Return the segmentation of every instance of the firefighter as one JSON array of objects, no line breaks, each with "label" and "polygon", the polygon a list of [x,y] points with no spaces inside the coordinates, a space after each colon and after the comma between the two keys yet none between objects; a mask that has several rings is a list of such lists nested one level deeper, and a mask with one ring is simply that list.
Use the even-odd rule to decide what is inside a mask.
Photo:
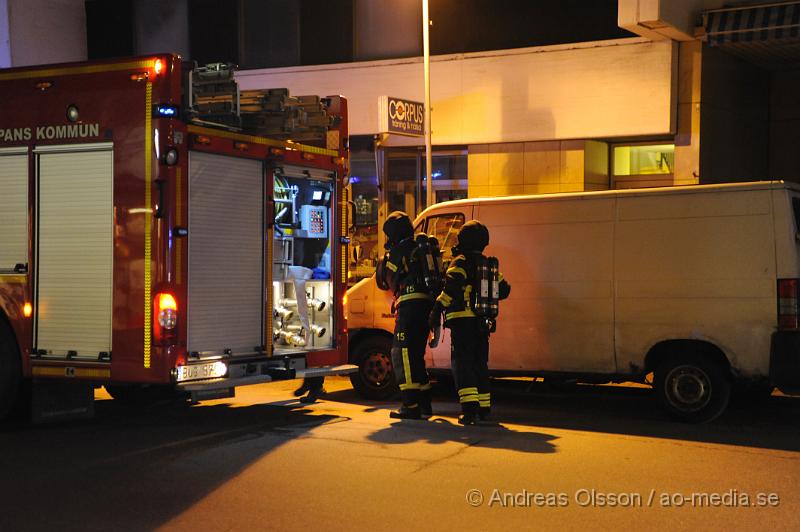
[{"label": "firefighter", "polygon": [[422,280],[420,261],[417,257],[412,221],[406,213],[396,210],[390,214],[383,226],[387,241],[385,247],[388,251],[376,273],[379,287],[390,290],[394,293],[393,309],[397,312],[391,354],[393,371],[401,392],[402,404],[399,410],[391,412],[390,417],[397,419],[417,419],[431,415],[431,387],[424,360],[425,347],[429,334],[427,318],[433,306],[434,296]]},{"label": "firefighter", "polygon": [[[451,330],[451,363],[462,411],[459,423],[465,425],[475,425],[479,420],[488,422],[491,408],[488,367],[489,347],[489,336],[495,327],[494,320],[479,316],[471,305],[472,293],[477,291],[478,266],[485,257],[481,254],[489,242],[489,233],[487,228],[476,219],[463,225],[457,236],[457,245],[453,247],[453,258],[446,272],[444,289],[438,297],[429,317],[429,326],[433,328],[439,326],[442,312],[445,312],[445,326]],[[510,293],[510,285],[499,275],[499,299],[505,299]]]}]

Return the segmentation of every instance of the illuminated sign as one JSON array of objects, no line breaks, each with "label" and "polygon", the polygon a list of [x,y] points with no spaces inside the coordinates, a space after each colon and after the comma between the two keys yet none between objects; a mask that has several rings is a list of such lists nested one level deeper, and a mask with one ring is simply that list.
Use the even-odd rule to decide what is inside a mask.
[{"label": "illuminated sign", "polygon": [[423,103],[387,96],[381,96],[379,99],[379,132],[413,136],[423,136],[425,132],[424,120],[425,110]]},{"label": "illuminated sign", "polygon": [[72,139],[97,137],[101,134],[99,124],[94,123],[92,124],[75,124],[52,126],[22,127],[20,128],[0,128],[0,142],[15,142],[35,140]]}]

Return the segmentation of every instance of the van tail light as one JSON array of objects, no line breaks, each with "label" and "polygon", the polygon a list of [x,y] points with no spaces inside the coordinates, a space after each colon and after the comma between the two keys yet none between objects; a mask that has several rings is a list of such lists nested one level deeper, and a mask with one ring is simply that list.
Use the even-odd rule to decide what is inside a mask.
[{"label": "van tail light", "polygon": [[778,279],[778,325],[779,329],[799,329],[798,294],[798,285],[800,280],[796,279]]},{"label": "van tail light", "polygon": [[153,327],[156,340],[161,341],[175,338],[177,334],[178,310],[176,299],[171,293],[161,292],[156,294],[154,303],[154,318]]}]

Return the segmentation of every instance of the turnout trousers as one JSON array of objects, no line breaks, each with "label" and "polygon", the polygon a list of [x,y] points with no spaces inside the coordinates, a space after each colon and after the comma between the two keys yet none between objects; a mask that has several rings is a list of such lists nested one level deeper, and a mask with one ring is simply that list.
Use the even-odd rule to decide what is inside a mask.
[{"label": "turnout trousers", "polygon": [[403,302],[398,306],[391,355],[394,375],[401,392],[402,404],[408,408],[417,408],[423,403],[430,403],[430,390],[431,386],[425,365],[424,355],[429,333],[428,316],[433,306],[433,301],[421,299]]},{"label": "turnout trousers", "polygon": [[451,365],[460,402],[464,414],[480,413],[489,414],[491,403],[488,366],[489,346],[489,331],[484,319],[475,317],[454,318],[447,322],[446,326],[451,329]]}]

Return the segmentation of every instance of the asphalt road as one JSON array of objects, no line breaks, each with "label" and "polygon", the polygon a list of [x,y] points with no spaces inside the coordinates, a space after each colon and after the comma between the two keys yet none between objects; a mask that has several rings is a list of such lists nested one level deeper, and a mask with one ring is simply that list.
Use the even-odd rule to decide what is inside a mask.
[{"label": "asphalt road", "polygon": [[584,529],[799,529],[800,519],[800,398],[773,396],[761,405],[737,403],[723,416],[709,425],[685,425],[668,420],[655,406],[647,390],[639,388],[581,386],[574,390],[557,392],[519,382],[498,382],[495,403],[497,426],[464,428],[456,424],[458,405],[445,389],[434,404],[437,414],[431,421],[393,421],[387,415],[394,404],[360,401],[345,379],[328,379],[326,400],[307,407],[290,396],[295,383],[275,383],[239,389],[236,398],[193,406],[164,404],[143,408],[128,408],[98,391],[97,416],[90,421],[47,426],[3,429],[0,436],[0,531],[35,530],[394,530],[414,528],[452,530]]}]

